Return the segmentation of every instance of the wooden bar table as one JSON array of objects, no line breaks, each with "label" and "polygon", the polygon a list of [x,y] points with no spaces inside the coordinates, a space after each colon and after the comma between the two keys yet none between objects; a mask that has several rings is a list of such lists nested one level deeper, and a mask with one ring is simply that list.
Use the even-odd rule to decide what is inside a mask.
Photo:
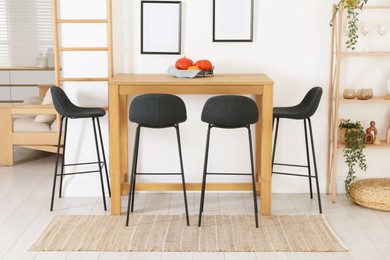
[{"label": "wooden bar table", "polygon": [[[212,95],[231,94],[254,95],[259,111],[259,120],[256,125],[255,158],[256,187],[261,200],[260,213],[266,215],[271,215],[271,180],[272,140],[273,82],[266,74],[217,74],[211,77],[203,77],[191,79],[185,78],[176,78],[168,74],[116,74],[109,82],[109,165],[111,180],[111,210],[113,215],[121,215],[121,195],[127,195],[129,186],[128,179],[128,125],[127,96],[151,93],[190,94],[208,94]],[[181,190],[181,183],[138,183],[135,190]],[[207,190],[251,190],[251,183],[211,183],[207,185]],[[187,183],[187,190],[200,190],[202,183]]]}]

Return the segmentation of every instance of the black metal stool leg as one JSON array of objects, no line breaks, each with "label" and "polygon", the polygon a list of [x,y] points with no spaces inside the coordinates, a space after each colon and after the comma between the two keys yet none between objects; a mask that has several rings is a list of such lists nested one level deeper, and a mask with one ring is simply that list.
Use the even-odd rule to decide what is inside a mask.
[{"label": "black metal stool leg", "polygon": [[132,213],[134,208],[135,192],[136,181],[137,169],[138,160],[139,144],[140,136],[141,126],[138,126],[136,135],[137,137],[135,146],[136,150],[134,152],[135,157],[134,158],[133,162],[132,177],[133,175],[132,184],[132,196],[131,207],[131,211]]},{"label": "black metal stool leg", "polygon": [[94,117],[90,120],[92,120],[93,130],[94,130],[94,134],[96,149],[97,160],[99,169],[100,178],[102,193],[104,208],[105,212],[107,209],[105,196],[104,185],[103,177],[102,168],[100,164],[101,161],[100,158],[99,148],[97,131],[96,130],[95,119]]},{"label": "black metal stool leg", "polygon": [[135,188],[135,174],[137,165],[138,151],[139,141],[140,131],[140,127],[139,125],[136,129],[135,142],[134,141],[133,157],[132,168],[130,177],[130,181],[128,198],[127,213],[126,222],[126,226],[128,226],[129,218],[130,211],[133,211],[133,206],[134,202],[133,197],[134,199],[134,194],[133,192]]},{"label": "black metal stool leg", "polygon": [[63,197],[62,196],[62,188],[64,172],[66,148],[67,132],[68,122],[68,118],[64,118],[65,120],[64,133],[64,137],[63,154],[61,164],[60,184],[59,191],[59,198]]},{"label": "black metal stool leg", "polygon": [[320,193],[318,177],[318,173],[316,161],[314,143],[312,129],[311,121],[310,118],[308,118],[309,128],[311,144],[312,148],[313,162],[314,166],[316,183],[317,189],[317,193],[319,208],[319,212],[322,213],[322,209]]},{"label": "black metal stool leg", "polygon": [[255,175],[254,166],[253,155],[253,151],[251,133],[250,126],[248,125],[247,127],[248,131],[249,145],[250,153],[250,157],[252,182],[253,196],[254,204],[255,220],[256,228],[258,228],[258,212],[257,197],[256,192]]},{"label": "black metal stool leg", "polygon": [[201,225],[201,220],[203,211],[204,203],[205,191],[206,181],[207,169],[208,161],[209,145],[210,137],[211,125],[209,124],[207,133],[206,144],[205,153],[204,166],[202,184],[201,195],[200,206],[198,223],[199,228]]},{"label": "black metal stool leg", "polygon": [[303,120],[304,125],[305,141],[306,152],[307,160],[308,175],[309,183],[310,192],[310,196],[311,200],[313,198],[312,181],[311,167],[310,160],[310,156],[308,144],[308,136],[306,123],[306,119]]},{"label": "black metal stool leg", "polygon": [[54,177],[52,191],[51,202],[50,211],[54,210],[53,209],[54,200],[56,183],[58,167],[60,154],[61,144],[62,133],[63,123],[63,117],[61,117],[60,124],[59,134],[57,146],[56,162],[55,164]]},{"label": "black metal stool leg", "polygon": [[98,132],[99,134],[101,147],[103,159],[103,163],[104,165],[106,178],[107,182],[107,186],[109,195],[110,198],[111,196],[110,180],[109,178],[107,166],[107,162],[106,159],[104,146],[102,136],[100,124],[100,121],[98,117],[96,119],[98,128]]},{"label": "black metal stool leg", "polygon": [[132,190],[131,197],[131,212],[133,212],[134,208],[135,194],[136,178],[137,173],[135,171],[132,176],[132,187],[130,188],[132,188],[131,192]]},{"label": "black metal stool leg", "polygon": [[276,125],[274,137],[273,151],[272,154],[272,165],[271,172],[273,172],[274,162],[275,158],[275,154],[277,142],[278,131],[279,125],[279,118],[275,118],[274,121],[276,120]]},{"label": "black metal stool leg", "polygon": [[187,226],[190,226],[188,210],[187,196],[186,193],[186,187],[184,173],[184,169],[183,162],[181,145],[179,129],[179,125],[177,123],[175,126],[177,137],[178,146],[180,163],[181,172],[182,182],[183,195],[184,195],[185,210],[186,216]]}]

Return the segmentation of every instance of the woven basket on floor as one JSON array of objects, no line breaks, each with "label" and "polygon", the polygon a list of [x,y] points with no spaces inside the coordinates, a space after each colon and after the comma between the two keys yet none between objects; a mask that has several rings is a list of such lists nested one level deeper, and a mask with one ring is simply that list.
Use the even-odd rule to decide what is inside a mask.
[{"label": "woven basket on floor", "polygon": [[369,179],[365,179],[357,181],[351,184],[349,192],[351,200],[360,205],[369,208],[386,211],[390,211],[390,178],[371,178]]}]

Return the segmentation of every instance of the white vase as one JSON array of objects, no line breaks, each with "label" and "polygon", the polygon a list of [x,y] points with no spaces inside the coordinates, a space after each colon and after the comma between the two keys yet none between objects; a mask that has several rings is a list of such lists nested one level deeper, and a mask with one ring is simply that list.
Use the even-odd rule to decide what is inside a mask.
[{"label": "white vase", "polygon": [[385,87],[386,87],[387,94],[390,96],[390,76],[387,80]]},{"label": "white vase", "polygon": [[47,58],[47,67],[53,68],[54,66],[54,57],[53,48],[47,48],[46,56]]}]

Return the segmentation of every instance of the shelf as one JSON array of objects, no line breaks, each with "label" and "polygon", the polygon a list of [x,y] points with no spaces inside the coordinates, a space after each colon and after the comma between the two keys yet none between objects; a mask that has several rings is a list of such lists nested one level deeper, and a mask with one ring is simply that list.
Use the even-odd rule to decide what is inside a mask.
[{"label": "shelf", "polygon": [[372,97],[371,99],[365,100],[360,100],[356,98],[354,99],[346,99],[342,97],[339,98],[339,102],[342,103],[390,103],[390,96],[380,96],[376,97]]},{"label": "shelf", "polygon": [[55,69],[52,67],[47,67],[43,68],[39,67],[0,67],[0,71],[21,71],[19,70],[26,71],[24,70],[31,71],[48,71],[48,70],[52,71]]},{"label": "shelf", "polygon": [[370,6],[365,5],[363,8],[364,9],[390,9],[390,6],[386,5]]},{"label": "shelf", "polygon": [[342,52],[340,53],[341,57],[385,57],[390,56],[390,51],[377,51],[375,52]]},{"label": "shelf", "polygon": [[[386,149],[390,148],[390,144],[388,144],[386,140],[380,140],[381,144],[377,145],[369,144],[365,144],[365,148],[368,149]],[[337,148],[345,148],[345,144],[344,144],[340,142],[337,143]]]},{"label": "shelf", "polygon": [[90,52],[97,51],[107,51],[109,50],[108,47],[62,47],[57,49],[60,51],[65,51],[74,52],[78,51],[85,52],[92,51]]}]

